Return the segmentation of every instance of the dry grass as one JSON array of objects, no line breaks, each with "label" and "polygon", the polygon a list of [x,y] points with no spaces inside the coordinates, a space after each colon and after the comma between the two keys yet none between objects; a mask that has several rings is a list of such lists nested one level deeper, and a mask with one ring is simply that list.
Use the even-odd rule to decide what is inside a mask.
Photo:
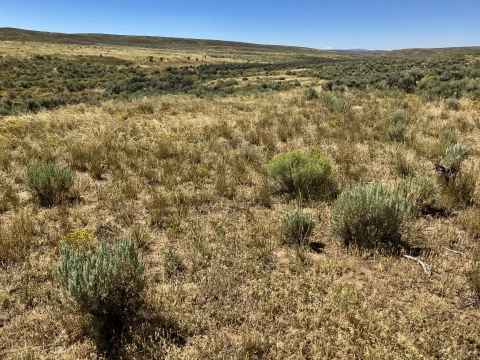
[{"label": "dry grass", "polygon": [[[342,94],[354,107],[329,107],[318,87],[320,99],[304,101],[302,88],[259,96],[201,99],[184,96],[170,96],[126,102],[107,102],[98,107],[73,106],[0,120],[0,255],[0,358],[78,359],[95,357],[95,347],[83,315],[60,308],[55,299],[60,289],[56,275],[59,258],[53,248],[69,231],[85,229],[107,243],[120,236],[132,236],[148,264],[149,283],[143,320],[133,325],[131,339],[124,341],[124,358],[208,359],[213,358],[257,359],[262,358],[474,359],[480,356],[480,311],[466,274],[471,267],[478,227],[478,182],[470,200],[460,207],[429,209],[416,217],[404,234],[412,255],[419,257],[433,269],[428,277],[415,262],[397,256],[362,255],[346,249],[330,230],[329,215],[332,202],[307,201],[276,194],[266,179],[266,166],[273,157],[292,150],[308,151],[315,148],[333,164],[340,191],[359,182],[381,181],[389,188],[404,176],[425,177],[437,182],[433,164],[449,144],[445,131],[451,131],[472,149],[472,157],[466,161],[465,169],[473,169],[479,158],[480,142],[479,110],[462,106],[458,111],[442,109],[442,103],[423,103],[406,96],[400,109],[396,100]],[[32,159],[51,160],[74,167],[76,176],[71,203],[51,208],[40,208],[22,180]],[[282,218],[295,205],[302,205],[315,222],[307,249],[282,244]],[[401,139],[386,136],[392,110],[401,112],[406,125]],[[449,252],[445,248],[461,251],[465,256]]]},{"label": "dry grass", "polygon": [[[230,63],[240,61],[232,52],[228,53],[222,53],[222,57],[212,57],[211,54],[216,55],[214,51],[202,52],[204,51],[193,51],[169,49],[153,49],[138,47],[126,47],[111,45],[89,45],[85,46],[72,44],[52,44],[33,42],[7,41],[2,41],[0,44],[0,56],[11,56],[21,58],[30,58],[35,55],[51,56],[69,59],[77,59],[80,61],[88,61],[92,57],[98,58],[100,56],[105,57],[105,62],[111,61],[112,63],[130,61],[145,68],[161,69],[171,66],[188,66],[205,64],[224,63]],[[154,58],[150,62],[150,57]]]}]

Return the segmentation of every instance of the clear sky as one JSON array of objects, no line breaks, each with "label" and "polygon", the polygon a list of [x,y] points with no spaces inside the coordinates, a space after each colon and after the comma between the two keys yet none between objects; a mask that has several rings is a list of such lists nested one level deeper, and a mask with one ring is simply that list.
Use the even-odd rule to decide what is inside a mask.
[{"label": "clear sky", "polygon": [[321,49],[330,48],[340,49],[353,48],[382,49],[386,50],[419,47],[480,46],[480,0],[281,0],[246,0],[236,1],[222,0],[75,0],[0,0],[0,27],[13,27],[32,30],[72,33],[102,33],[132,35],[144,35],[239,41],[266,44],[303,46]]}]

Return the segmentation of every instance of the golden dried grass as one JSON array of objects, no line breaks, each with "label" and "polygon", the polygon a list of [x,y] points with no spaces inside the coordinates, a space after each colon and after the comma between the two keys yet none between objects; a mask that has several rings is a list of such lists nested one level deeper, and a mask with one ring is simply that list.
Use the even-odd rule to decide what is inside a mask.
[{"label": "golden dried grass", "polygon": [[[476,123],[477,109],[463,109],[440,120],[439,104],[412,102],[405,133],[412,135],[400,145],[385,138],[375,112],[396,110],[395,103],[380,99],[358,98],[348,93],[341,95],[361,103],[361,107],[345,112],[327,110],[320,100],[303,101],[303,88],[259,97],[233,97],[221,99],[198,99],[186,96],[168,96],[124,103],[109,101],[98,107],[70,106],[53,111],[2,119],[2,124],[21,123],[21,132],[8,131],[8,141],[1,144],[2,174],[18,192],[19,202],[5,206],[0,219],[3,234],[20,234],[23,240],[13,248],[24,251],[24,256],[4,258],[0,281],[0,357],[8,359],[25,358],[89,358],[95,350],[83,315],[64,311],[54,300],[59,289],[55,270],[59,259],[53,248],[64,235],[74,230],[88,230],[102,242],[129,233],[143,249],[149,272],[149,315],[134,326],[132,338],[123,346],[124,355],[139,358],[328,358],[349,359],[354,357],[374,359],[439,358],[474,359],[480,355],[480,314],[466,276],[474,249],[475,226],[470,225],[474,210],[459,209],[460,223],[451,217],[441,217],[441,209],[416,218],[407,237],[413,254],[429,264],[433,274],[428,278],[416,263],[401,257],[373,255],[369,257],[346,250],[328,228],[330,205],[273,195],[264,175],[267,162],[280,153],[294,150],[307,151],[316,146],[334,165],[342,189],[358,182],[381,181],[390,187],[404,174],[390,154],[405,154],[410,176],[422,176],[437,180],[432,165],[440,145],[442,129],[454,129],[471,148],[479,150],[480,129]],[[75,186],[80,198],[61,208],[37,208],[21,181],[31,158],[52,159],[75,165],[78,176]],[[281,244],[281,218],[291,206],[290,200],[306,207],[317,223],[309,239],[313,247],[300,251]],[[170,250],[182,265],[182,271],[173,271],[164,263]],[[445,247],[464,252],[466,257],[446,251]],[[26,221],[19,231],[15,230],[21,215]],[[2,246],[8,246],[11,236],[2,236]],[[465,124],[458,126],[457,113],[462,113]],[[469,161],[479,161],[476,152]],[[101,166],[101,174],[91,169]]]}]

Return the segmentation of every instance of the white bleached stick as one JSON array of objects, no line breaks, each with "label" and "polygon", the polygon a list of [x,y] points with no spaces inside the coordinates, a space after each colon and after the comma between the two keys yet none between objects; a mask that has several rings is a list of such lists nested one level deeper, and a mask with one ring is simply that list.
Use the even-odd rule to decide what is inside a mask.
[{"label": "white bleached stick", "polygon": [[422,266],[423,269],[425,273],[429,276],[431,274],[429,266],[425,263],[416,257],[415,257],[408,255],[403,255],[403,257],[404,257],[411,260],[415,261]]},{"label": "white bleached stick", "polygon": [[445,247],[443,248],[448,251],[462,256],[466,256],[466,254],[462,252],[458,251]]}]

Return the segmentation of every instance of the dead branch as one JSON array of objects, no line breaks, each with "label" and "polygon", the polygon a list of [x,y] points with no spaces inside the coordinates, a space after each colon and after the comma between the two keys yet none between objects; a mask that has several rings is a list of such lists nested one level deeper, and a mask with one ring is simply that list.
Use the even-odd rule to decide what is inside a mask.
[{"label": "dead branch", "polygon": [[431,274],[429,266],[425,263],[416,257],[415,257],[408,255],[404,254],[403,257],[414,261],[421,265],[425,273],[429,276]]},{"label": "dead branch", "polygon": [[448,251],[462,256],[466,256],[466,254],[462,252],[458,251],[445,247],[443,247],[444,249]]}]

